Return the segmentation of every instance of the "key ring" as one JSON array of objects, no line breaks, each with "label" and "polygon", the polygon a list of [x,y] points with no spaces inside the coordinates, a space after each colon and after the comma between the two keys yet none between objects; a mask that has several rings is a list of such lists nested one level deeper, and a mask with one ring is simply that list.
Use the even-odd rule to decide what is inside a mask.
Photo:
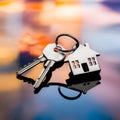
[{"label": "key ring", "polygon": [[72,38],[76,43],[75,47],[73,47],[73,48],[69,50],[65,50],[59,49],[59,51],[64,52],[70,52],[74,51],[79,47],[79,43],[77,39],[71,35],[69,34],[61,34],[57,36],[55,41],[56,45],[57,48],[58,46],[58,39],[63,36],[66,36]]},{"label": "key ring", "polygon": [[[79,91],[78,95],[77,95],[73,97],[66,96],[66,95],[62,93],[61,88],[61,86],[58,86],[58,91],[61,96],[66,99],[70,100],[74,100],[80,97],[82,93],[83,92]],[[66,88],[68,87],[63,86]]]}]

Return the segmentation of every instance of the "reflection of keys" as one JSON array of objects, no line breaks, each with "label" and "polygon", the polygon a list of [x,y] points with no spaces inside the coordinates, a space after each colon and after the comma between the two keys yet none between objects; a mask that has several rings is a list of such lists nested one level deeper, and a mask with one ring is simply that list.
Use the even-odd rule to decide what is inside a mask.
[{"label": "reflection of keys", "polygon": [[20,75],[29,70],[41,62],[43,62],[47,59],[42,55],[39,57],[37,58],[39,59],[34,60],[34,61],[23,68],[17,72],[17,75]]},{"label": "reflection of keys", "polygon": [[45,79],[47,74],[50,70],[51,66],[52,68],[56,62],[64,61],[62,60],[65,58],[65,54],[61,53],[63,52],[57,51],[57,53],[54,49],[56,48],[56,44],[49,44],[48,47],[47,45],[43,51],[43,54],[46,58],[47,60],[44,66],[44,69],[41,73],[39,77],[35,83],[34,86],[35,89],[39,88],[41,84]]}]

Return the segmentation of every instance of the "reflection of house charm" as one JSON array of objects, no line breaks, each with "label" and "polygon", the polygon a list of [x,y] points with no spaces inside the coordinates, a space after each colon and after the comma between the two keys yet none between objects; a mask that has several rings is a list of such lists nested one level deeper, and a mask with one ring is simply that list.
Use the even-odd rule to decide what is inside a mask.
[{"label": "reflection of house charm", "polygon": [[98,81],[100,80],[95,80],[97,81],[86,82],[75,84],[70,85],[72,86],[67,87],[73,89],[80,91],[84,92],[82,93],[87,93],[87,91],[101,83]]},{"label": "reflection of house charm", "polygon": [[73,74],[74,75],[78,75],[87,73],[91,72],[100,71],[100,68],[98,63],[97,56],[99,56],[99,53],[95,52],[94,50],[90,49],[88,44],[86,43],[84,46],[82,45],[79,46],[77,50],[76,50],[71,54],[67,57],[65,61],[68,61]]}]

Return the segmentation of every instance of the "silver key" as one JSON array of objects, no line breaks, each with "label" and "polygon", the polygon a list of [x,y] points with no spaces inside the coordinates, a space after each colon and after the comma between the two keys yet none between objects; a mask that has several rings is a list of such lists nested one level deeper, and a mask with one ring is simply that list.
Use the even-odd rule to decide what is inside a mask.
[{"label": "silver key", "polygon": [[[39,77],[35,83],[34,86],[35,89],[40,87],[41,83],[45,80],[46,76],[50,69],[56,62],[60,62],[60,61],[64,60],[65,56],[65,54],[59,51],[60,52],[55,52],[54,49],[56,46],[56,44],[52,43],[54,44],[51,44],[47,45],[45,49],[43,51],[43,55],[46,57],[47,61],[44,66],[45,66],[45,67],[41,73]],[[60,47],[63,49],[63,48],[61,45]]]},{"label": "silver key", "polygon": [[29,64],[17,72],[17,75],[20,75],[29,70],[41,62],[43,62],[47,59],[42,55],[39,57],[38,58],[38,59]]}]

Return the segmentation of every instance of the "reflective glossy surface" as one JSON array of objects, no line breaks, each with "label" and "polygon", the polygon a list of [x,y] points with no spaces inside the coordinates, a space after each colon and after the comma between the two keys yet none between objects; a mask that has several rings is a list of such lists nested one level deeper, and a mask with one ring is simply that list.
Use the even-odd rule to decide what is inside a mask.
[{"label": "reflective glossy surface", "polygon": [[[47,24],[47,21],[40,26],[38,21],[34,20],[29,21],[29,29],[30,30],[26,29],[26,24],[24,20],[29,20],[26,18],[22,19],[26,12],[28,16],[28,11],[21,9],[20,11],[7,13],[4,10],[3,5],[0,11],[0,120],[81,120],[120,120],[120,114],[119,116],[120,106],[120,92],[120,53],[120,14],[117,8],[119,5],[111,7],[112,4],[100,3],[94,2],[91,0],[91,2],[82,2],[81,5],[82,14],[80,13],[78,18],[76,18],[72,21],[67,19],[68,15],[64,20],[58,14],[56,22],[51,23]],[[88,42],[92,48],[93,48],[101,54],[99,60],[101,67],[101,84],[94,88],[87,92],[88,93],[73,101],[64,99],[57,90],[57,86],[52,86],[43,88],[38,94],[33,94],[33,86],[27,83],[24,83],[16,78],[16,72],[19,67],[35,58],[28,53],[19,53],[18,48],[18,42],[25,31],[33,33],[30,29],[34,29],[40,28],[42,27],[41,31],[46,34],[47,33],[50,38],[54,39],[56,35],[60,32],[69,32],[74,34],[79,39],[83,42]],[[69,68],[67,63],[60,68],[54,71],[52,76],[51,81],[61,82],[68,78]],[[43,67],[42,63],[35,68],[28,73],[27,72],[27,76],[32,77],[36,79]],[[72,96],[76,95],[78,93],[66,89],[62,89],[66,94]],[[68,48],[72,46],[72,42],[67,46],[68,42],[64,43]],[[61,13],[60,9],[55,8],[58,10],[57,12]],[[81,16],[83,21],[80,20]],[[68,24],[65,24],[67,20]],[[35,26],[39,26],[39,27],[35,28]],[[97,0],[100,2],[102,0]],[[49,4],[45,3],[49,6],[50,8]],[[51,16],[47,16],[48,18]],[[110,9],[115,8],[117,9]]]}]

